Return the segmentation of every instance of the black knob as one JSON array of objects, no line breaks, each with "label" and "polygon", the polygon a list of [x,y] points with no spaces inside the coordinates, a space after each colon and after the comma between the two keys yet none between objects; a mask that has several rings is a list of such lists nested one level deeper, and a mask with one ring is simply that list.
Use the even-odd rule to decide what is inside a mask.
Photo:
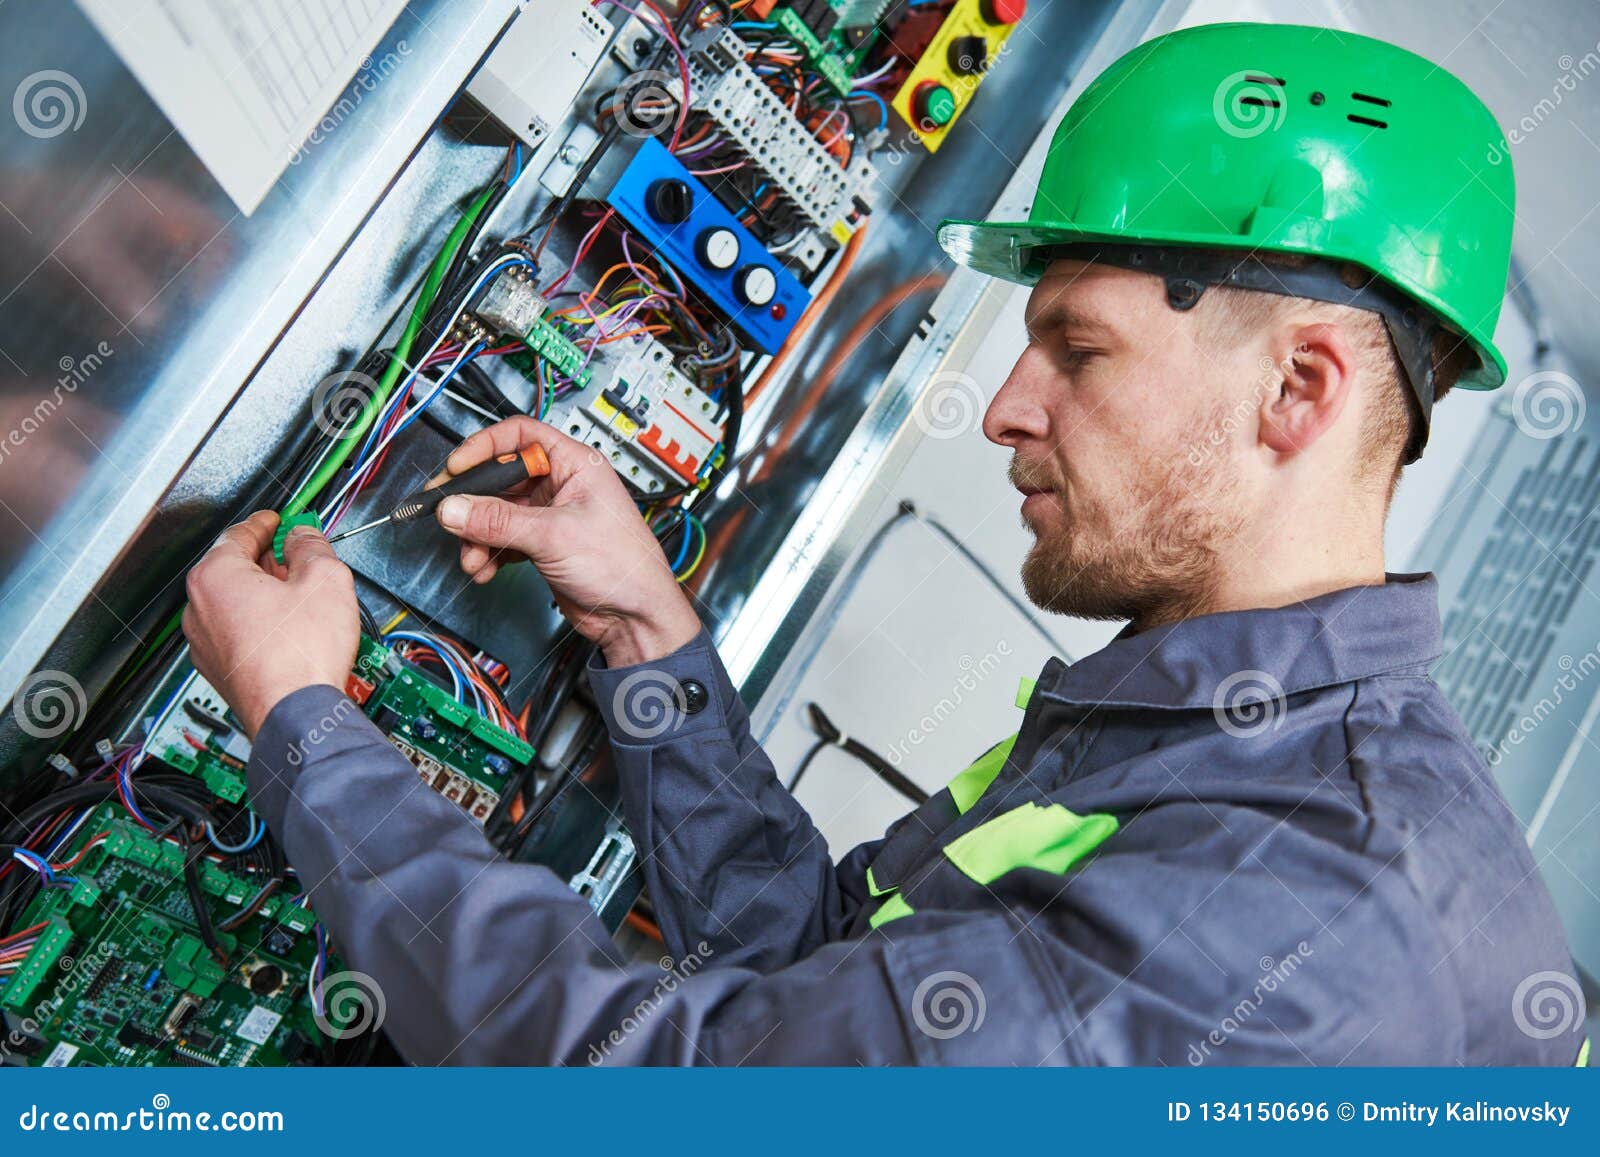
[{"label": "black knob", "polygon": [[669,225],[679,224],[687,220],[691,213],[693,204],[693,192],[685,181],[674,178],[657,180],[648,190],[648,208],[654,218]]},{"label": "black knob", "polygon": [[988,48],[987,40],[984,36],[969,35],[954,38],[950,43],[948,51],[948,63],[952,71],[960,75],[976,75],[981,73],[987,68],[988,62],[987,54]]}]

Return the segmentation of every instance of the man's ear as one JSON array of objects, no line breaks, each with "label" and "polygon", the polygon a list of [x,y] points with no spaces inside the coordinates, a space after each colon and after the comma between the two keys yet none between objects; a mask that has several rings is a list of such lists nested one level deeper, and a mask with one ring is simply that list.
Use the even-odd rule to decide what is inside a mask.
[{"label": "man's ear", "polygon": [[1259,427],[1261,444],[1282,455],[1303,451],[1332,429],[1342,413],[1354,387],[1358,364],[1354,349],[1343,327],[1333,323],[1311,323],[1286,326],[1274,343],[1276,387],[1262,401]]}]

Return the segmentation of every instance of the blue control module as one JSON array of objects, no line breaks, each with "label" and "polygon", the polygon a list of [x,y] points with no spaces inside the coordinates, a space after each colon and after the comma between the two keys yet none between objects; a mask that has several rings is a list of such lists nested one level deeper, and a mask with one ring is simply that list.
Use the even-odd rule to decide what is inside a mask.
[{"label": "blue control module", "polygon": [[812,295],[660,142],[647,139],[609,195],[609,204],[714,305],[727,314],[740,331],[764,353],[774,354],[795,326]]}]

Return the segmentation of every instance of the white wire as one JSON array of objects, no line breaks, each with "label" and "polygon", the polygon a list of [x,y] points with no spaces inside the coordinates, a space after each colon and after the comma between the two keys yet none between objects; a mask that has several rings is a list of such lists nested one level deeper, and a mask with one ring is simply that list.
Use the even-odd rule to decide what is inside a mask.
[{"label": "white wire", "polygon": [[[406,378],[395,386],[395,396],[403,396],[421,369],[445,341],[451,329],[486,283],[504,269],[517,265],[529,265],[528,259],[512,254],[495,259],[479,276],[448,323],[441,327],[439,335],[426,353],[410,368]],[[398,427],[373,447],[363,462],[359,463],[345,483],[323,509],[322,515],[324,520],[336,510],[340,501],[361,476],[366,463],[375,459],[399,431]],[[469,351],[465,348],[441,378],[441,386],[458,367]],[[422,405],[436,396],[441,387],[434,388]]]},{"label": "white wire", "polygon": [[[389,445],[406,427],[400,423],[374,445],[362,462],[358,464],[324,509],[322,516],[325,523],[347,494],[362,478],[368,463],[376,461]],[[445,381],[478,348],[474,346],[462,349],[445,371],[445,375],[433,389],[416,403],[413,409],[423,409],[443,390]],[[406,384],[402,384],[398,389],[403,390]],[[408,384],[414,375],[407,377]]]},{"label": "white wire", "polygon": [[888,72],[895,62],[893,58],[883,64],[880,68],[869,74],[855,79],[852,88],[859,88],[879,78]]}]

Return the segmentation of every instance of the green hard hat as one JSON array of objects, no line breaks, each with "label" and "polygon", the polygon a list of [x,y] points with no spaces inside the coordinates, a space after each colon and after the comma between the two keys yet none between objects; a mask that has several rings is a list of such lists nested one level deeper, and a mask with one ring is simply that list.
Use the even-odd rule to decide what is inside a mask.
[{"label": "green hard hat", "polygon": [[[1505,382],[1505,361],[1492,340],[1508,276],[1514,213],[1514,179],[1504,136],[1490,112],[1463,82],[1417,55],[1368,37],[1304,26],[1235,23],[1194,27],[1152,39],[1122,56],[1081,93],[1055,132],[1026,223],[943,222],[939,242],[955,261],[1022,285],[1036,283],[1054,253],[1085,254],[1170,275],[1192,262],[1199,285],[1227,283],[1374,308],[1371,302],[1303,288],[1278,272],[1255,278],[1211,276],[1201,252],[1311,255],[1318,267],[1364,270],[1370,285],[1414,317],[1423,305],[1429,334],[1439,327],[1464,339],[1472,354],[1458,384],[1488,390]],[[1411,359],[1398,337],[1396,343],[1427,418],[1432,402],[1431,360],[1420,346]],[[1184,308],[1169,279],[1168,300]]]}]

